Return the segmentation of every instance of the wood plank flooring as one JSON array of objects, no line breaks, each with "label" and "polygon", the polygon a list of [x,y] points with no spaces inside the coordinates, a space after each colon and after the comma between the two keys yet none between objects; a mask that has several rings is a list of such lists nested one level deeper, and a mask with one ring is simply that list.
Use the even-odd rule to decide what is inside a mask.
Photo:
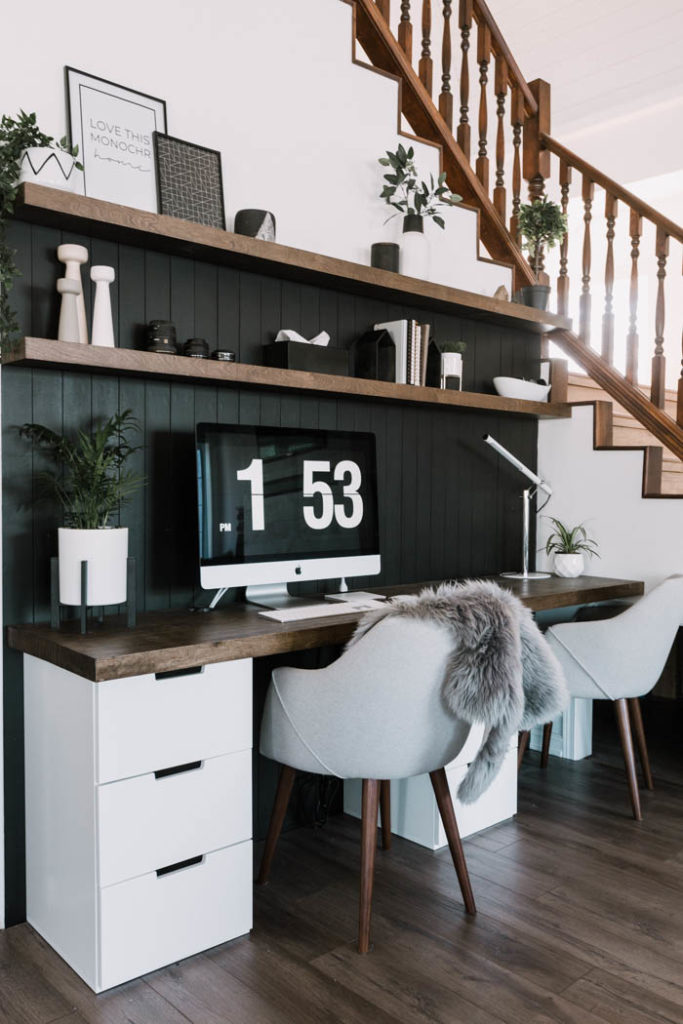
[{"label": "wood plank flooring", "polygon": [[355,951],[360,826],[354,819],[335,818],[321,831],[297,830],[283,836],[268,887],[256,890],[254,933],[96,997],[27,924],[0,933],[0,1023],[5,1024],[391,1024],[551,1024],[683,1024],[683,769],[679,723],[650,742],[656,791],[641,793],[645,820],[639,824],[630,819],[627,791],[611,721],[602,729],[593,759],[573,764],[552,758],[545,774],[538,769],[538,753],[528,753],[520,777],[519,817],[464,842],[479,912],[475,920],[465,918],[448,849],[435,854],[396,838],[389,853],[378,850],[371,954],[361,958]]}]

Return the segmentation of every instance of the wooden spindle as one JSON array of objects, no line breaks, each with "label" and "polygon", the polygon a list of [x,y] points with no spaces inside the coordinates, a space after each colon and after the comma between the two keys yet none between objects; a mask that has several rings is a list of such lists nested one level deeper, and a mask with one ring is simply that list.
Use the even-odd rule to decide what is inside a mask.
[{"label": "wooden spindle", "polygon": [[398,31],[398,41],[406,56],[408,61],[412,63],[412,27],[410,11],[410,0],[401,0],[400,8],[401,12]]},{"label": "wooden spindle", "polygon": [[520,150],[522,139],[522,128],[525,116],[524,103],[524,98],[519,88],[514,86],[511,96],[511,122],[513,130],[513,155],[512,178],[512,212],[510,224],[510,233],[515,240],[519,242],[518,221],[519,210],[521,203],[521,193],[522,175]]},{"label": "wooden spindle", "polygon": [[590,340],[591,299],[590,286],[591,264],[591,249],[590,224],[592,217],[591,211],[594,194],[594,183],[584,175],[582,183],[582,197],[584,205],[584,231],[582,261],[582,292],[580,298],[579,333],[582,341],[588,346]]},{"label": "wooden spindle", "polygon": [[[559,272],[557,284],[558,304],[558,314],[566,316],[568,313],[569,286],[568,267],[568,231],[561,240],[559,259]],[[572,169],[566,161],[560,160],[559,178],[561,193],[561,207],[563,214],[567,214],[572,173]]]},{"label": "wooden spindle", "polygon": [[442,65],[441,88],[439,99],[439,110],[451,131],[453,126],[453,97],[451,89],[451,33],[450,22],[452,11],[452,0],[444,0],[443,7]]},{"label": "wooden spindle", "polygon": [[478,155],[476,162],[476,174],[485,189],[488,193],[489,183],[489,160],[487,154],[488,115],[487,106],[487,93],[488,71],[491,49],[491,36],[489,26],[482,20],[478,25],[478,46],[477,59],[479,67],[479,75],[480,93],[478,127],[479,134]]},{"label": "wooden spindle", "polygon": [[421,56],[418,69],[420,79],[431,97],[432,93],[433,63],[431,55],[431,0],[423,0],[422,13],[422,37]]},{"label": "wooden spindle", "polygon": [[602,324],[602,357],[611,367],[613,363],[614,351],[614,321],[613,300],[614,278],[614,259],[613,242],[615,234],[614,228],[617,214],[618,203],[615,197],[606,192],[605,213],[607,228],[606,234],[607,244],[605,271],[605,306]]},{"label": "wooden spindle", "polygon": [[639,337],[637,327],[638,299],[638,266],[640,239],[642,234],[642,218],[635,210],[631,209],[629,229],[631,240],[631,268],[629,298],[629,329],[626,341],[626,377],[632,384],[637,385],[638,381],[638,363]]},{"label": "wooden spindle", "polygon": [[388,25],[390,22],[390,0],[376,0],[376,5],[379,11],[379,12],[387,23]]},{"label": "wooden spindle", "polygon": [[508,85],[508,72],[506,60],[497,56],[495,71],[495,90],[497,103],[496,108],[497,124],[496,147],[496,172],[495,187],[493,193],[493,203],[501,219],[505,222],[506,204],[506,194],[504,178],[505,148],[504,118],[505,114],[505,102]]},{"label": "wooden spindle", "polygon": [[524,125],[523,150],[523,175],[528,184],[529,196],[531,203],[544,195],[545,181],[550,175],[550,152],[544,149],[541,142],[541,134],[551,135],[550,118],[550,85],[543,80],[537,79],[529,83],[529,88],[537,103],[537,111],[526,119]]},{"label": "wooden spindle", "polygon": [[665,409],[665,367],[664,344],[665,316],[665,303],[664,282],[666,275],[666,264],[669,251],[669,237],[663,228],[658,226],[656,236],[656,253],[658,269],[657,273],[658,283],[655,316],[655,351],[652,362],[651,401],[657,408]]},{"label": "wooden spindle", "polygon": [[469,78],[468,55],[470,44],[469,40],[473,14],[473,0],[460,0],[459,7],[459,25],[461,36],[461,62],[460,85],[460,117],[457,132],[457,141],[469,162],[470,159],[469,92]]}]

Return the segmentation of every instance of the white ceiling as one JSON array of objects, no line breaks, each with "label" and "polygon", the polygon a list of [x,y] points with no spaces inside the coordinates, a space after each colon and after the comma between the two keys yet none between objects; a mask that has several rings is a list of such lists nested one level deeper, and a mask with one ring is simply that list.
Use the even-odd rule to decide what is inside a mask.
[{"label": "white ceiling", "polygon": [[683,8],[682,0],[652,0],[647,5],[638,0],[530,0],[489,0],[489,5],[526,80],[542,78],[552,83],[552,135],[623,183],[681,169],[683,165]]}]

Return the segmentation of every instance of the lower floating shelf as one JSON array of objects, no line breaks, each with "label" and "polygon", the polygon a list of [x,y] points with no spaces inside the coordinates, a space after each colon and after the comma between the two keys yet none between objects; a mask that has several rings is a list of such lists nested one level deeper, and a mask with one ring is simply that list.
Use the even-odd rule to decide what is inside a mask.
[{"label": "lower floating shelf", "polygon": [[13,352],[3,355],[3,366],[48,367],[86,372],[158,378],[179,378],[189,383],[310,391],[369,398],[552,418],[571,417],[571,406],[566,403],[544,403],[504,398],[496,395],[446,390],[324,374],[273,368],[241,363],[222,363],[121,348],[112,349],[52,340],[26,337]]}]

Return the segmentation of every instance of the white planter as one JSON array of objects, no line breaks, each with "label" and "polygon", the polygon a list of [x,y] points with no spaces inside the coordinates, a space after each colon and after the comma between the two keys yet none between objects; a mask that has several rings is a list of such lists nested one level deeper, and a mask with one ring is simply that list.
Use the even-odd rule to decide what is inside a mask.
[{"label": "white planter", "polygon": [[86,603],[91,606],[125,603],[127,596],[128,528],[94,529],[59,528],[58,533],[59,578],[59,600],[63,605],[79,606],[81,601],[81,561],[88,561],[88,583]]},{"label": "white planter", "polygon": [[29,182],[72,192],[76,190],[78,176],[75,167],[75,160],[71,155],[63,151],[49,147],[31,147],[22,152],[19,162],[19,172],[18,183]]},{"label": "white planter", "polygon": [[457,377],[460,382],[460,390],[462,390],[463,362],[463,358],[461,353],[447,352],[441,352],[441,387],[446,388],[446,379],[449,377]]},{"label": "white planter", "polygon": [[555,554],[554,563],[554,568],[556,575],[565,578],[572,578],[581,575],[584,569],[584,557],[582,553],[576,554]]},{"label": "white planter", "polygon": [[414,215],[404,217],[404,226],[400,244],[400,274],[424,280],[428,280],[429,270],[429,245],[424,230],[424,221],[422,217]]}]

